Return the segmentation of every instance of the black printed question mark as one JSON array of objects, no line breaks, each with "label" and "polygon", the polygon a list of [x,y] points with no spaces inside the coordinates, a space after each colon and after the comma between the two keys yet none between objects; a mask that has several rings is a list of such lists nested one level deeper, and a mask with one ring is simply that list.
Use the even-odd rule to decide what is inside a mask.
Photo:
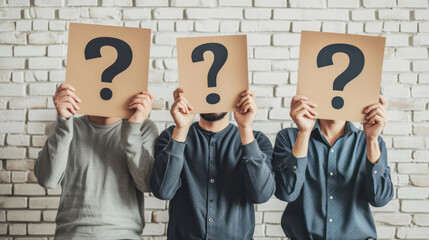
[{"label": "black printed question mark", "polygon": [[[128,68],[131,63],[132,59],[132,52],[131,48],[127,43],[122,40],[116,38],[110,37],[100,37],[90,40],[85,48],[85,56],[86,60],[102,57],[100,51],[102,46],[110,46],[116,49],[117,53],[117,57],[116,61],[103,72],[101,78],[101,82],[107,82],[111,83],[114,77],[123,71]],[[100,97],[104,100],[110,100],[113,94],[110,88],[103,88],[100,92]]]},{"label": "black printed question mark", "polygon": [[[212,52],[214,56],[214,60],[212,65],[208,73],[207,79],[208,83],[208,87],[216,87],[217,77],[218,73],[225,63],[228,56],[228,52],[225,46],[221,44],[217,43],[205,43],[195,48],[192,52],[192,61],[195,62],[205,61],[203,56],[204,52],[208,51]],[[210,104],[217,104],[220,100],[220,96],[215,93],[211,93],[206,97],[206,101]]]},{"label": "black printed question mark", "polygon": [[[333,64],[332,57],[335,53],[342,52],[348,55],[349,59],[349,64],[346,70],[339,75],[334,81],[333,86],[333,90],[339,91],[343,91],[345,86],[359,75],[364,67],[365,59],[364,55],[360,49],[355,46],[347,44],[332,44],[325,47],[318,53],[317,60],[317,64],[318,68],[328,66]],[[341,109],[344,104],[343,98],[337,96],[332,99],[331,105],[336,109]]]}]

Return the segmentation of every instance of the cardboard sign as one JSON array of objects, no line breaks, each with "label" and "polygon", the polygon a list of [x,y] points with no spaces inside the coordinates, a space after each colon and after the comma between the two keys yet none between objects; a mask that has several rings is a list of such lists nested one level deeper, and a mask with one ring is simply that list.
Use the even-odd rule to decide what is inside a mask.
[{"label": "cardboard sign", "polygon": [[128,105],[132,97],[138,93],[147,90],[148,84],[149,59],[150,37],[150,29],[106,26],[86,24],[71,23],[69,29],[68,49],[66,75],[66,82],[74,87],[77,95],[82,101],[79,105],[80,109],[77,113],[81,114],[110,117],[130,118],[134,110],[128,110]]},{"label": "cardboard sign", "polygon": [[177,38],[177,47],[179,78],[179,87],[185,90],[184,96],[194,108],[192,113],[208,113],[231,112],[236,110],[235,105],[239,99],[239,94],[248,88],[247,38],[247,35],[238,35],[234,36],[203,37]]},{"label": "cardboard sign", "polygon": [[379,101],[382,67],[384,53],[385,41],[385,37],[378,37],[318,32],[303,31],[301,37],[298,76],[297,94],[306,96],[313,102],[319,106],[315,109],[318,114],[317,118],[324,119],[359,121],[364,121],[364,116],[363,112],[364,108]]}]

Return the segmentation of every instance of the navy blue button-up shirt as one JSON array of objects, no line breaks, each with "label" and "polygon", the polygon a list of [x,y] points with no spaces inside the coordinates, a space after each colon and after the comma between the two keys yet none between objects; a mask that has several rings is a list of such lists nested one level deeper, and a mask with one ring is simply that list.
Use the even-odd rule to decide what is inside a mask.
[{"label": "navy blue button-up shirt", "polygon": [[283,214],[281,224],[286,235],[292,239],[358,239],[377,238],[376,229],[369,205],[377,207],[385,205],[392,199],[394,191],[390,176],[390,169],[387,164],[387,153],[384,141],[379,136],[379,144],[382,156],[374,166],[367,158],[365,133],[354,127],[352,123],[347,122],[345,133],[331,147],[320,131],[319,121],[317,121],[310,138],[307,157],[297,158],[293,156],[292,150],[297,137],[298,129],[294,128],[288,128],[279,132],[276,139],[273,157],[273,166],[277,187],[275,195],[280,199],[289,202]]},{"label": "navy blue button-up shirt", "polygon": [[241,144],[238,128],[231,124],[223,130],[215,133],[202,129],[197,122],[191,125],[185,144],[171,139],[174,126],[164,130],[156,141],[155,150],[156,154],[154,166],[150,182],[154,195],[159,199],[170,200],[169,211],[169,221],[167,233],[168,239],[175,240],[194,240],[198,239],[227,240],[236,240],[253,239],[254,225],[254,204],[265,202],[275,193],[275,181],[271,166],[272,154],[272,146],[268,138],[260,132],[254,132],[255,141],[245,145]]}]

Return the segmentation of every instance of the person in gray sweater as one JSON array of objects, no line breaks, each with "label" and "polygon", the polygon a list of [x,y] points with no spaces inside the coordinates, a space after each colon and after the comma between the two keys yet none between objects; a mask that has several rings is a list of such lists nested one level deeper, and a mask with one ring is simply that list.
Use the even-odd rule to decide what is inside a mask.
[{"label": "person in gray sweater", "polygon": [[148,117],[151,110],[153,95],[149,92],[143,92],[135,96],[131,101],[128,108],[136,111],[127,121],[116,118],[89,116],[74,117],[81,101],[74,93],[75,89],[67,84],[61,84],[54,95],[53,100],[58,113],[58,117],[54,131],[47,140],[36,161],[34,171],[40,185],[49,188],[54,188],[61,183],[62,191],[56,221],[55,239],[139,239],[144,227],[144,192],[150,192],[149,180],[154,160],[154,143],[158,135],[157,127]]}]

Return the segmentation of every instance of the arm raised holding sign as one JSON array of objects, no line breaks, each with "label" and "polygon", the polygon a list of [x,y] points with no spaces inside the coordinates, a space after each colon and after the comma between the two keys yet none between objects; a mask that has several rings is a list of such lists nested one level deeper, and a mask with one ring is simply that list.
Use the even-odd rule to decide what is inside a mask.
[{"label": "arm raised holding sign", "polygon": [[387,106],[387,102],[384,97],[380,96],[379,99],[379,103],[373,104],[367,107],[364,111],[366,115],[365,118],[366,122],[362,125],[366,136],[368,158],[372,163],[376,164],[380,156],[380,151],[378,143],[378,139],[383,129],[386,125],[388,121],[387,113],[386,110]]},{"label": "arm raised holding sign", "polygon": [[79,108],[78,103],[82,102],[75,93],[75,88],[68,84],[62,83],[57,89],[53,97],[53,101],[58,114],[56,125],[53,132],[47,140],[45,146],[39,154],[34,167],[34,172],[38,180],[39,184],[47,188],[55,188],[63,178],[69,153],[70,144],[73,137],[73,121],[72,117]]},{"label": "arm raised holding sign", "polygon": [[139,190],[146,192],[150,192],[151,190],[149,183],[150,176],[153,168],[154,158],[154,147],[155,141],[158,136],[158,132],[155,123],[148,119],[150,113],[152,109],[152,103],[154,96],[150,91],[144,91],[135,95],[131,100],[127,109],[133,109],[135,110],[132,116],[127,121],[123,120],[121,131],[121,138],[122,146],[127,157],[127,161],[128,167],[135,184]]},{"label": "arm raised holding sign", "polygon": [[190,112],[193,108],[189,103],[185,97],[183,96],[184,90],[179,88],[173,92],[174,102],[171,108],[170,112],[175,122],[176,126],[173,132],[172,139],[181,142],[185,142],[190,126],[193,122],[194,118],[194,114],[190,114]]},{"label": "arm raised holding sign", "polygon": [[366,138],[366,149],[367,153],[366,170],[366,186],[368,201],[374,206],[378,207],[383,206],[389,202],[392,198],[394,189],[390,177],[390,169],[388,166],[386,145],[380,135],[388,121],[387,113],[386,109],[388,104],[386,100],[383,96],[379,96],[379,103],[373,104],[364,109],[364,113],[366,114],[365,118],[366,122],[364,122],[363,127]]},{"label": "arm raised holding sign", "polygon": [[275,179],[272,170],[272,146],[268,138],[260,132],[253,132],[252,125],[257,113],[257,106],[255,102],[255,93],[249,90],[245,90],[240,95],[240,99],[236,105],[239,109],[234,112],[234,117],[237,123],[241,141],[242,156],[241,157],[241,164],[247,195],[252,203],[265,203],[274,194],[275,188]]},{"label": "arm raised holding sign", "polygon": [[278,133],[274,149],[273,160],[274,171],[280,172],[276,176],[277,188],[276,195],[279,199],[290,202],[295,200],[299,195],[304,182],[307,163],[308,146],[311,133],[316,122],[317,112],[313,109],[317,106],[305,96],[296,95],[292,98],[290,106],[290,115],[292,119],[298,127],[297,131],[289,132],[280,132]]},{"label": "arm raised holding sign", "polygon": [[180,174],[183,168],[184,162],[184,155],[185,145],[189,129],[194,120],[194,114],[190,114],[191,106],[183,95],[184,89],[178,88],[173,92],[174,102],[170,111],[175,123],[173,132],[163,131],[156,141],[156,156],[154,168],[150,181],[153,192],[155,196],[161,199],[169,199],[173,198],[176,192],[181,187],[181,181]]}]

